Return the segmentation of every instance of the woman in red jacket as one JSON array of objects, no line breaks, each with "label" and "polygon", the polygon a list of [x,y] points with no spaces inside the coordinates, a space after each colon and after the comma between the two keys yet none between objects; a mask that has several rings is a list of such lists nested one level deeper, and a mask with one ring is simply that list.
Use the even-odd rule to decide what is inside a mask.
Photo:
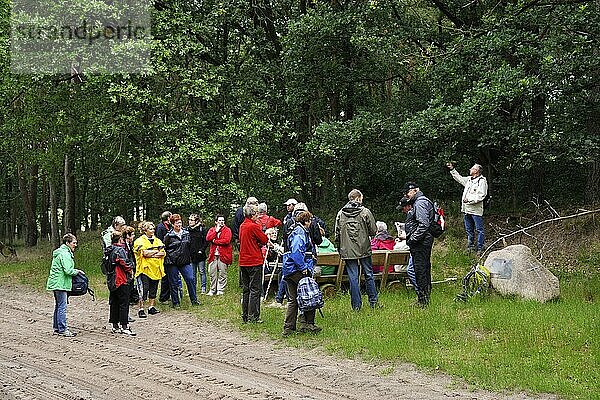
[{"label": "woman in red jacket", "polygon": [[230,228],[225,225],[225,218],[221,215],[217,215],[215,219],[215,226],[210,228],[206,236],[207,243],[210,243],[210,251],[207,261],[209,266],[210,282],[210,289],[207,295],[223,295],[227,282],[227,268],[232,262],[232,232]]},{"label": "woman in red jacket", "polygon": [[240,247],[239,258],[239,262],[241,273],[243,294],[242,307],[242,317],[244,322],[261,323],[260,316],[260,300],[262,288],[262,275],[263,255],[261,250],[262,246],[269,242],[267,236],[263,232],[261,227],[256,221],[258,217],[258,206],[254,205],[248,205],[243,208],[245,219],[240,226],[239,235]]}]

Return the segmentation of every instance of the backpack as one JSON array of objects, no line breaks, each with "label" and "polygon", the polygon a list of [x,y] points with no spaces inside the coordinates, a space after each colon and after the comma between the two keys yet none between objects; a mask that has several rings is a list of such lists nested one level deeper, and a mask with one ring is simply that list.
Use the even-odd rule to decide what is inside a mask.
[{"label": "backpack", "polygon": [[299,281],[297,291],[297,300],[298,308],[303,312],[310,311],[318,309],[323,317],[321,309],[324,305],[323,295],[316,281],[311,277],[304,277]]},{"label": "backpack", "polygon": [[113,247],[112,245],[107,247],[106,248],[103,244],[103,254],[101,262],[101,271],[103,275],[107,275],[111,272],[114,272],[114,266],[110,260],[110,256],[112,252]]},{"label": "backpack", "polygon": [[71,291],[67,292],[67,296],[80,296],[84,295],[88,293],[92,296],[92,300],[95,301],[95,295],[93,290],[89,286],[89,281],[88,277],[84,274],[79,273],[72,277],[72,287]]},{"label": "backpack", "polygon": [[445,218],[445,214],[443,209],[438,206],[437,202],[433,202],[434,214],[434,223],[430,225],[429,232],[436,238],[440,237],[444,233],[446,229]]}]

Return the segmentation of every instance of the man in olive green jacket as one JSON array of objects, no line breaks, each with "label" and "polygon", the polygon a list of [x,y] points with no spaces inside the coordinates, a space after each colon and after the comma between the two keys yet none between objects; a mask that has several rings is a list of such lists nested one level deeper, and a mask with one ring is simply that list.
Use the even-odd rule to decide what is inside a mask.
[{"label": "man in olive green jacket", "polygon": [[84,272],[75,268],[73,253],[77,245],[77,238],[72,234],[68,233],[63,236],[63,244],[53,252],[53,258],[47,283],[46,289],[54,292],[55,306],[53,318],[53,329],[55,334],[67,337],[72,337],[76,335],[67,328],[66,318],[67,306],[67,292],[71,291],[72,287],[72,277]]},{"label": "man in olive green jacket", "polygon": [[378,298],[373,276],[370,237],[376,235],[376,221],[370,210],[362,205],[363,195],[358,189],[353,189],[348,195],[349,202],[337,213],[335,227],[335,241],[341,258],[345,260],[345,266],[349,276],[351,303],[353,310],[361,310],[362,304],[359,282],[359,262],[362,267],[365,278],[366,289],[370,305],[373,309],[377,306]]}]

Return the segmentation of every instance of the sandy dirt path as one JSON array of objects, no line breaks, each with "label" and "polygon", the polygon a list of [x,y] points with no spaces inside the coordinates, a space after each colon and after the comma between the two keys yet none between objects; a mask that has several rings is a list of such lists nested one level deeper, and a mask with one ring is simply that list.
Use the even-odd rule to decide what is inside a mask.
[{"label": "sandy dirt path", "polygon": [[[61,400],[134,398],[139,399],[333,399],[528,399],[527,394],[502,394],[469,390],[458,381],[441,374],[427,375],[408,365],[398,366],[391,372],[381,373],[386,367],[326,355],[318,349],[306,350],[287,347],[283,341],[271,340],[256,341],[245,337],[234,327],[211,325],[183,311],[164,313],[132,323],[138,337],[113,334],[107,328],[108,303],[102,299],[92,302],[90,296],[71,298],[68,313],[69,326],[79,334],[74,338],[64,338],[52,334],[53,299],[50,293],[35,294],[14,285],[0,285],[0,399],[28,399]],[[538,396],[547,400],[553,396]]]}]

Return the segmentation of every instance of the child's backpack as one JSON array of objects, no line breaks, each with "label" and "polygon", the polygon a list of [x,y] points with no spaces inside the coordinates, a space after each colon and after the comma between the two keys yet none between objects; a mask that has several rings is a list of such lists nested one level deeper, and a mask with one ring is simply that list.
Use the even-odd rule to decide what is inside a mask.
[{"label": "child's backpack", "polygon": [[436,238],[440,237],[444,233],[446,229],[445,218],[445,214],[443,209],[438,206],[437,202],[433,202],[434,214],[434,223],[430,227],[430,233]]},{"label": "child's backpack", "polygon": [[71,291],[67,292],[67,296],[80,296],[84,295],[88,293],[92,296],[92,300],[95,301],[95,295],[93,290],[89,286],[89,279],[85,274],[79,273],[72,277],[72,287]]},{"label": "child's backpack", "polygon": [[323,315],[321,309],[324,305],[323,295],[316,281],[311,277],[304,277],[299,281],[297,291],[297,303],[300,310],[304,312],[318,309],[322,317]]}]

